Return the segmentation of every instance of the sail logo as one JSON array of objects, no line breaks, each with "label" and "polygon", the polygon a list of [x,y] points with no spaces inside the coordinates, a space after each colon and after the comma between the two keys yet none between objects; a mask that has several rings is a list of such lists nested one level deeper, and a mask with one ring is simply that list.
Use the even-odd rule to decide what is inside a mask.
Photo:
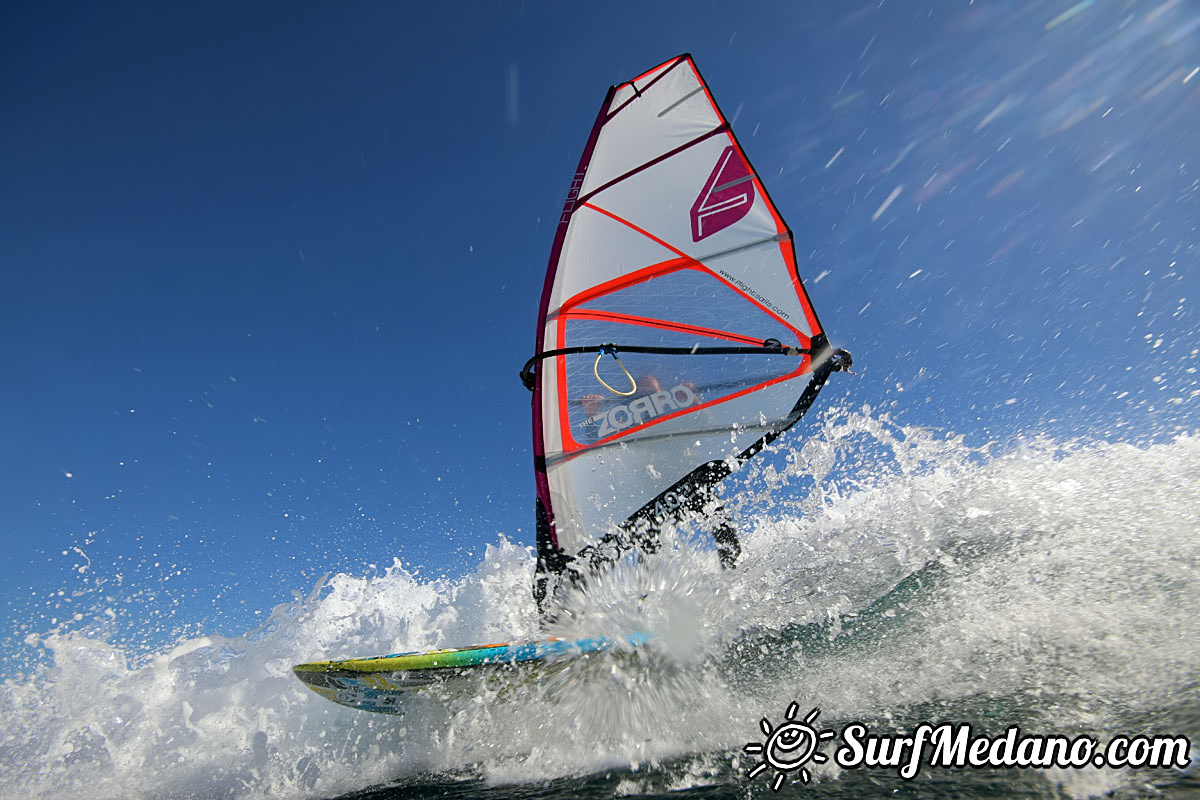
[{"label": "sail logo", "polygon": [[738,222],[747,215],[754,202],[755,196],[752,176],[745,161],[731,144],[723,151],[690,211],[693,241],[698,242]]},{"label": "sail logo", "polygon": [[668,413],[698,404],[698,399],[692,387],[681,384],[668,390],[664,390],[648,394],[625,404],[619,404],[591,416],[583,421],[584,430],[593,431],[596,439],[603,439]]}]

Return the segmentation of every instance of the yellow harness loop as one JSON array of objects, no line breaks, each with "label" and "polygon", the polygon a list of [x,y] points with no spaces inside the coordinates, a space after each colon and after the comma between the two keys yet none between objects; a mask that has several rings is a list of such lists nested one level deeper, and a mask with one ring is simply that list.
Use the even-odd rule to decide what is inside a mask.
[{"label": "yellow harness loop", "polygon": [[631,389],[627,391],[623,392],[616,389],[610,385],[599,375],[598,368],[599,363],[606,351],[602,350],[596,357],[593,367],[594,374],[599,383],[615,395],[626,397],[633,395],[637,390],[637,385],[635,380],[617,356],[615,352],[611,352],[612,356],[631,383]]}]

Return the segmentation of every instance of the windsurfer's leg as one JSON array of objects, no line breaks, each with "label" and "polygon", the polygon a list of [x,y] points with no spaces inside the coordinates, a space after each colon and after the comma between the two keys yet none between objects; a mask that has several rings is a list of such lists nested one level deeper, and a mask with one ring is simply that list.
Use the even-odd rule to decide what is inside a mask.
[{"label": "windsurfer's leg", "polygon": [[537,557],[532,592],[540,615],[545,616],[545,603],[551,581],[560,575],[562,570],[562,556],[555,546],[551,538],[548,519],[543,504],[539,498],[536,503],[536,532],[535,537]]},{"label": "windsurfer's leg", "polygon": [[552,576],[546,571],[543,559],[539,557],[537,561],[532,589],[532,594],[535,601],[539,616],[545,616],[546,612],[545,602]]},{"label": "windsurfer's leg", "polygon": [[712,529],[712,534],[717,546],[718,553],[722,566],[728,569],[733,569],[741,552],[740,542],[732,521],[723,507],[717,509],[714,513],[715,523]]},{"label": "windsurfer's leg", "polygon": [[577,587],[580,582],[578,573],[569,566],[574,559],[555,546],[551,536],[548,518],[540,499],[536,507],[536,543],[537,557],[532,591],[542,623],[553,621],[556,617],[562,604],[562,597],[567,587]]}]

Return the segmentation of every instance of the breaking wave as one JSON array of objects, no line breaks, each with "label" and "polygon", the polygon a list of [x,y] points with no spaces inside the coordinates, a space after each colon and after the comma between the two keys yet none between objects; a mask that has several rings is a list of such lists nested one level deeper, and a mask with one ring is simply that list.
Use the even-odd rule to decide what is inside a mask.
[{"label": "breaking wave", "polygon": [[[103,622],[36,638],[50,657],[35,673],[0,686],[0,794],[10,797],[330,798],[374,786],[486,786],[568,781],[562,794],[579,793],[591,776],[605,775],[605,793],[640,794],[748,781],[742,745],[759,737],[759,719],[781,717],[789,703],[819,709],[828,728],[853,720],[900,731],[920,720],[966,720],[1000,730],[1012,723],[1040,733],[1169,733],[1200,741],[1200,572],[1194,532],[1200,527],[1200,439],[1187,435],[1152,445],[1032,441],[1002,451],[899,425],[870,410],[828,412],[803,448],[778,454],[746,475],[730,508],[738,520],[744,548],[738,569],[727,572],[700,538],[679,532],[657,556],[622,567],[583,597],[553,632],[568,635],[650,630],[663,645],[572,664],[542,681],[485,687],[453,696],[419,695],[403,717],[374,716],[334,706],[304,689],[289,670],[297,662],[540,636],[528,590],[533,562],[529,549],[502,538],[490,544],[480,568],[459,579],[422,580],[399,562],[371,577],[335,574],[273,610],[266,625],[236,637],[192,636],[146,659],[106,634]],[[1196,785],[1178,771],[1090,770],[993,772],[991,782],[1019,794],[1138,794]],[[815,768],[816,785],[852,795],[897,779],[893,773],[844,773],[830,763]],[[937,781],[983,780],[958,774]]]}]

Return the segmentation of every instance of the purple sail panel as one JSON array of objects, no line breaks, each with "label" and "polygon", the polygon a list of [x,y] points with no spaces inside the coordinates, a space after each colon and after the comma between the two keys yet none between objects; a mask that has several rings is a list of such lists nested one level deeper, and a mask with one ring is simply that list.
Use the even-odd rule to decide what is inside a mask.
[{"label": "purple sail panel", "polygon": [[735,147],[731,145],[723,151],[691,209],[691,221],[693,242],[698,242],[738,222],[750,211],[755,199],[754,188],[750,173],[743,159],[739,157]]}]

